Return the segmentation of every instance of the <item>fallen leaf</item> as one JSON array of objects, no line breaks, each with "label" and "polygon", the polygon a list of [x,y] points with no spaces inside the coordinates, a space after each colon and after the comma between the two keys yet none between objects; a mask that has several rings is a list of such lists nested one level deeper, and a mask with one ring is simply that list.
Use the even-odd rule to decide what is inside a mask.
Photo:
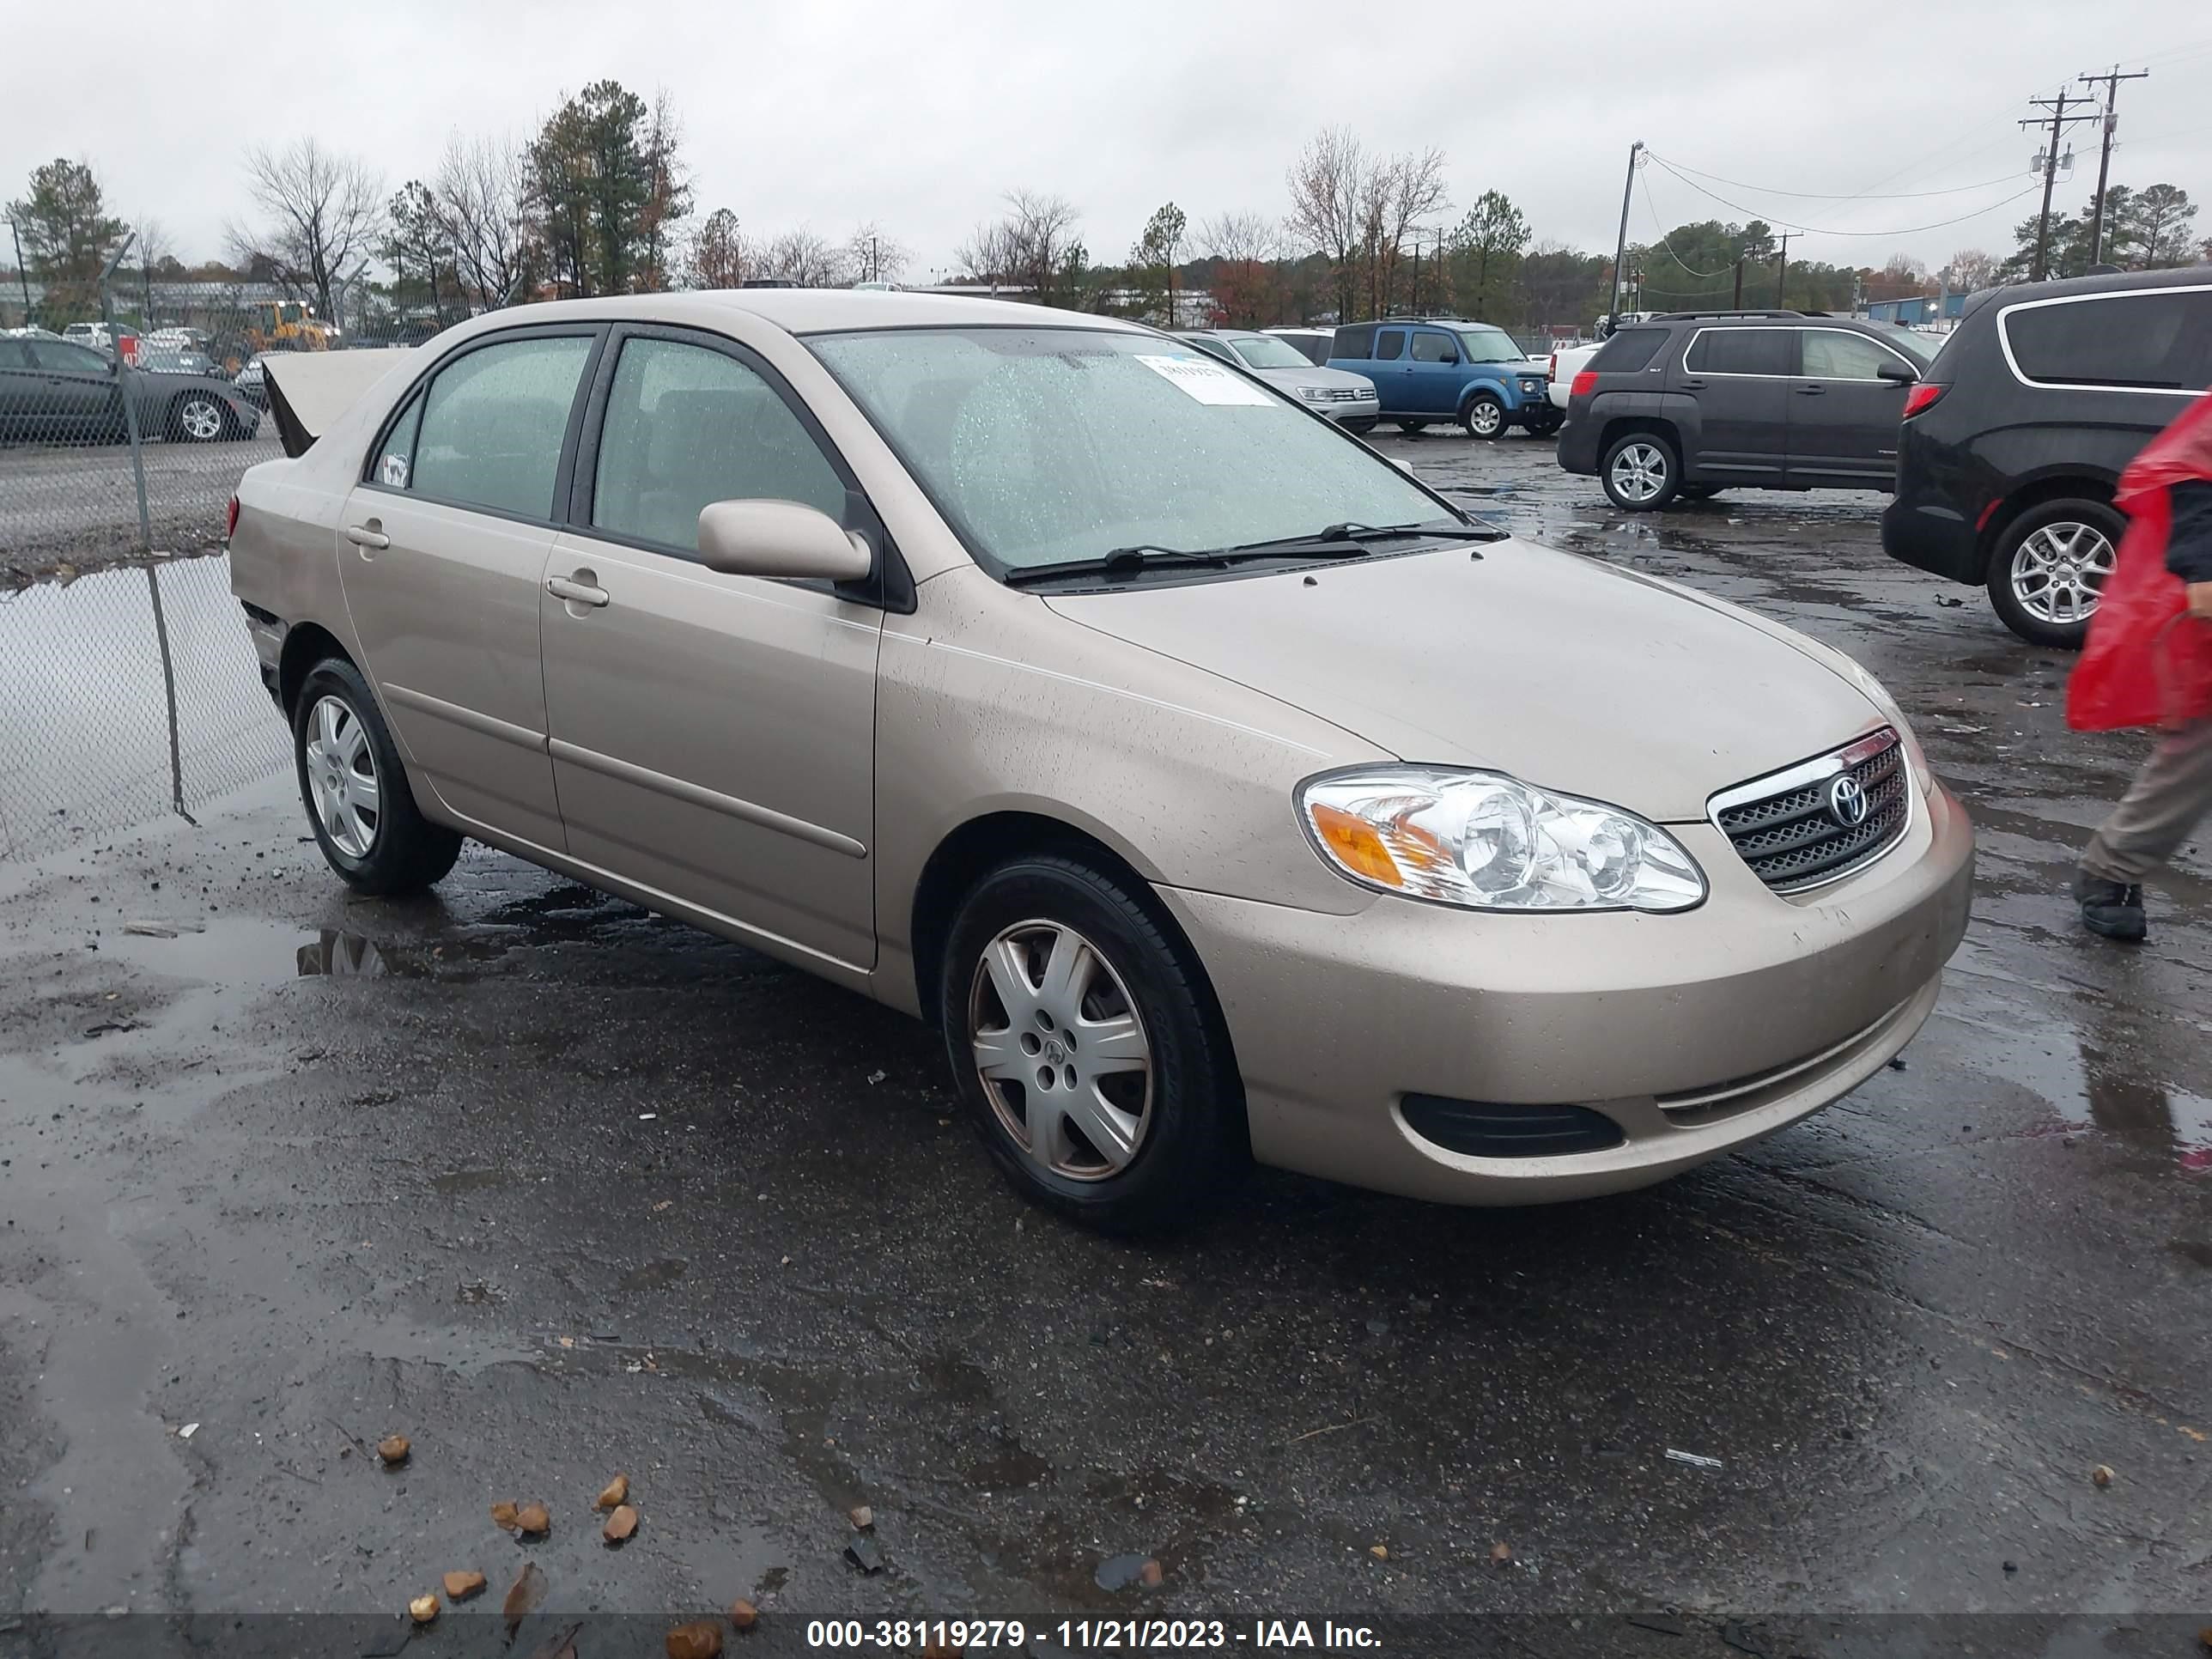
[{"label": "fallen leaf", "polygon": [[410,1441],[405,1437],[396,1433],[385,1437],[378,1443],[376,1449],[379,1456],[387,1467],[396,1467],[408,1461],[411,1449]]},{"label": "fallen leaf", "polygon": [[550,1515],[544,1503],[534,1502],[520,1507],[515,1512],[516,1528],[521,1534],[531,1536],[545,1534],[550,1529]]},{"label": "fallen leaf", "polygon": [[1370,1547],[1369,1553],[1376,1559],[1386,1561],[1389,1559],[1389,1553],[1386,1546],[1379,1543]]},{"label": "fallen leaf", "polygon": [[632,1506],[620,1504],[612,1510],[603,1528],[603,1538],[610,1544],[620,1543],[631,1536],[638,1524],[638,1513]]},{"label": "fallen leaf", "polygon": [[848,1512],[852,1524],[856,1529],[867,1530],[872,1527],[873,1518],[872,1509],[864,1504],[854,1507]]},{"label": "fallen leaf", "polygon": [[464,1601],[481,1592],[486,1586],[485,1575],[476,1571],[455,1571],[444,1573],[442,1581],[447,1598],[454,1602]]},{"label": "fallen leaf", "polygon": [[531,1656],[531,1659],[578,1659],[574,1639],[581,1625],[578,1621],[549,1637]]},{"label": "fallen leaf", "polygon": [[1510,1563],[1514,1558],[1510,1547],[1504,1542],[1500,1541],[1493,1544],[1490,1553],[1490,1559],[1494,1563],[1502,1565]]},{"label": "fallen leaf", "polygon": [[546,1577],[533,1560],[525,1563],[505,1596],[502,1607],[502,1616],[506,1624],[507,1638],[511,1642],[520,1623],[543,1601],[547,1587]]},{"label": "fallen leaf", "polygon": [[615,1509],[626,1502],[629,1491],[629,1480],[626,1474],[618,1474],[599,1493],[596,1501],[596,1508],[604,1510]]},{"label": "fallen leaf", "polygon": [[664,1200],[658,1202],[652,1206],[654,1212],[663,1212],[673,1207],[674,1200]]},{"label": "fallen leaf", "polygon": [[757,1608],[749,1600],[739,1598],[733,1601],[729,1610],[729,1620],[733,1627],[741,1632],[749,1631],[757,1623],[759,1616]]},{"label": "fallen leaf", "polygon": [[490,1516],[497,1526],[511,1533],[518,1528],[518,1506],[511,1501],[501,1500],[490,1505]]},{"label": "fallen leaf", "polygon": [[2100,1488],[2109,1486],[2113,1478],[2113,1472],[2110,1467],[2100,1464],[2093,1469],[2091,1476],[2094,1485]]},{"label": "fallen leaf", "polygon": [[440,1610],[440,1601],[434,1592],[414,1598],[409,1602],[409,1613],[417,1625],[428,1624],[436,1618]]},{"label": "fallen leaf", "polygon": [[678,1626],[668,1632],[664,1644],[669,1659],[714,1659],[722,1652],[722,1638],[720,1626],[714,1622],[701,1620]]},{"label": "fallen leaf", "polygon": [[1139,1569],[1138,1576],[1139,1583],[1146,1588],[1158,1588],[1164,1581],[1164,1569],[1157,1559],[1148,1558]]}]

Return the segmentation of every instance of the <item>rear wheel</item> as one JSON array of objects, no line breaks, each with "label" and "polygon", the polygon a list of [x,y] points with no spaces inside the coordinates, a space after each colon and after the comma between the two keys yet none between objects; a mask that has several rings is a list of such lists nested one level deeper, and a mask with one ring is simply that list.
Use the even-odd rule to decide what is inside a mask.
[{"label": "rear wheel", "polygon": [[1249,1158],[1240,1084],[1198,963],[1121,880],[1072,857],[1041,854],[1006,863],[984,878],[965,900],[951,930],[940,979],[940,1021],[956,1080],[992,1156],[1025,1196],[1085,1226],[1117,1233],[1151,1231],[1187,1222],[1212,1208]]},{"label": "rear wheel", "polygon": [[295,762],[302,798],[319,845],[331,868],[356,890],[381,896],[419,893],[448,874],[458,857],[463,837],[422,817],[394,745],[369,689],[351,662],[331,656],[308,672],[294,713]]},{"label": "rear wheel", "polygon": [[229,424],[228,414],[218,399],[209,394],[194,392],[181,395],[171,406],[168,419],[169,435],[175,440],[193,442],[210,442],[222,439]]},{"label": "rear wheel", "polygon": [[1527,423],[1528,430],[1535,436],[1545,437],[1554,434],[1564,422],[1565,417],[1564,412],[1547,403],[1529,416]]},{"label": "rear wheel", "polygon": [[1986,580],[1993,607],[2001,620],[2015,634],[2032,643],[2065,649],[2080,649],[2114,565],[2125,521],[2115,507],[2086,498],[2064,498],[2039,504],[2008,524],[1992,554]]},{"label": "rear wheel", "polygon": [[1470,438],[1492,441],[1503,434],[1508,425],[1507,412],[1502,401],[1492,393],[1481,392],[1471,398],[1462,415],[1462,422]]},{"label": "rear wheel", "polygon": [[1395,422],[1401,432],[1409,435],[1419,433],[1431,423],[1426,421],[1412,421],[1401,420]]},{"label": "rear wheel", "polygon": [[1634,431],[1617,441],[1608,450],[1599,471],[1605,493],[1616,506],[1630,511],[1657,510],[1673,500],[1680,488],[1680,463],[1672,445],[1655,433]]}]

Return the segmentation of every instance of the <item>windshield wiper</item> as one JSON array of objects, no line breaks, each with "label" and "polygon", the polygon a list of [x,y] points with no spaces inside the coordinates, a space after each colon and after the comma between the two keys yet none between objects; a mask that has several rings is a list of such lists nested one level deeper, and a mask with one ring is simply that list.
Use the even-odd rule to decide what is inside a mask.
[{"label": "windshield wiper", "polygon": [[1012,568],[1002,578],[1008,586],[1022,586],[1057,578],[1096,574],[1125,578],[1153,569],[1223,568],[1228,562],[1219,552],[1176,549],[1148,544],[1138,544],[1110,550],[1103,556]]},{"label": "windshield wiper", "polygon": [[1287,538],[1277,542],[1248,544],[1234,551],[1271,548],[1279,549],[1316,544],[1340,544],[1383,539],[1429,538],[1492,541],[1504,538],[1507,533],[1491,526],[1472,523],[1401,524],[1378,526],[1349,521],[1328,526],[1310,537]]}]

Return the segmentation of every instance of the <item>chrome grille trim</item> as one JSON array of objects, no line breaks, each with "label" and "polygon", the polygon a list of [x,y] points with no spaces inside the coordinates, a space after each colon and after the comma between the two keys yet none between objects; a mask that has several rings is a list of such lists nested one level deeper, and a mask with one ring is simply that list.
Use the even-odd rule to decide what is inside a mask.
[{"label": "chrome grille trim", "polygon": [[[1717,793],[1708,800],[1709,817],[1765,886],[1781,895],[1803,892],[1858,872],[1901,842],[1912,818],[1913,783],[1903,744],[1895,729],[1885,726],[1837,750]],[[1826,811],[1826,786],[1847,772],[1863,786],[1870,810],[1856,826],[1842,825]]]}]

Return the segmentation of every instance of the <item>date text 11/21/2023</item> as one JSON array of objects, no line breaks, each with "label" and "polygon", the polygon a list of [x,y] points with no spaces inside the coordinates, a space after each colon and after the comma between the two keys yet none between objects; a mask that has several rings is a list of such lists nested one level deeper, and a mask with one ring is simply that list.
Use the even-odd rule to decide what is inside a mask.
[{"label": "date text 11/21/2023", "polygon": [[[1243,1630],[1219,1620],[1062,1620],[1046,1629],[1056,1634],[1062,1648],[1085,1650],[1218,1650],[1241,1647],[1261,1650],[1378,1650],[1383,1645],[1378,1634],[1369,1626],[1294,1620],[1259,1620]],[[1027,1645],[1031,1630],[1020,1620],[810,1620],[806,1631],[807,1645],[811,1648],[933,1652],[1003,1647],[1016,1650]]]}]

